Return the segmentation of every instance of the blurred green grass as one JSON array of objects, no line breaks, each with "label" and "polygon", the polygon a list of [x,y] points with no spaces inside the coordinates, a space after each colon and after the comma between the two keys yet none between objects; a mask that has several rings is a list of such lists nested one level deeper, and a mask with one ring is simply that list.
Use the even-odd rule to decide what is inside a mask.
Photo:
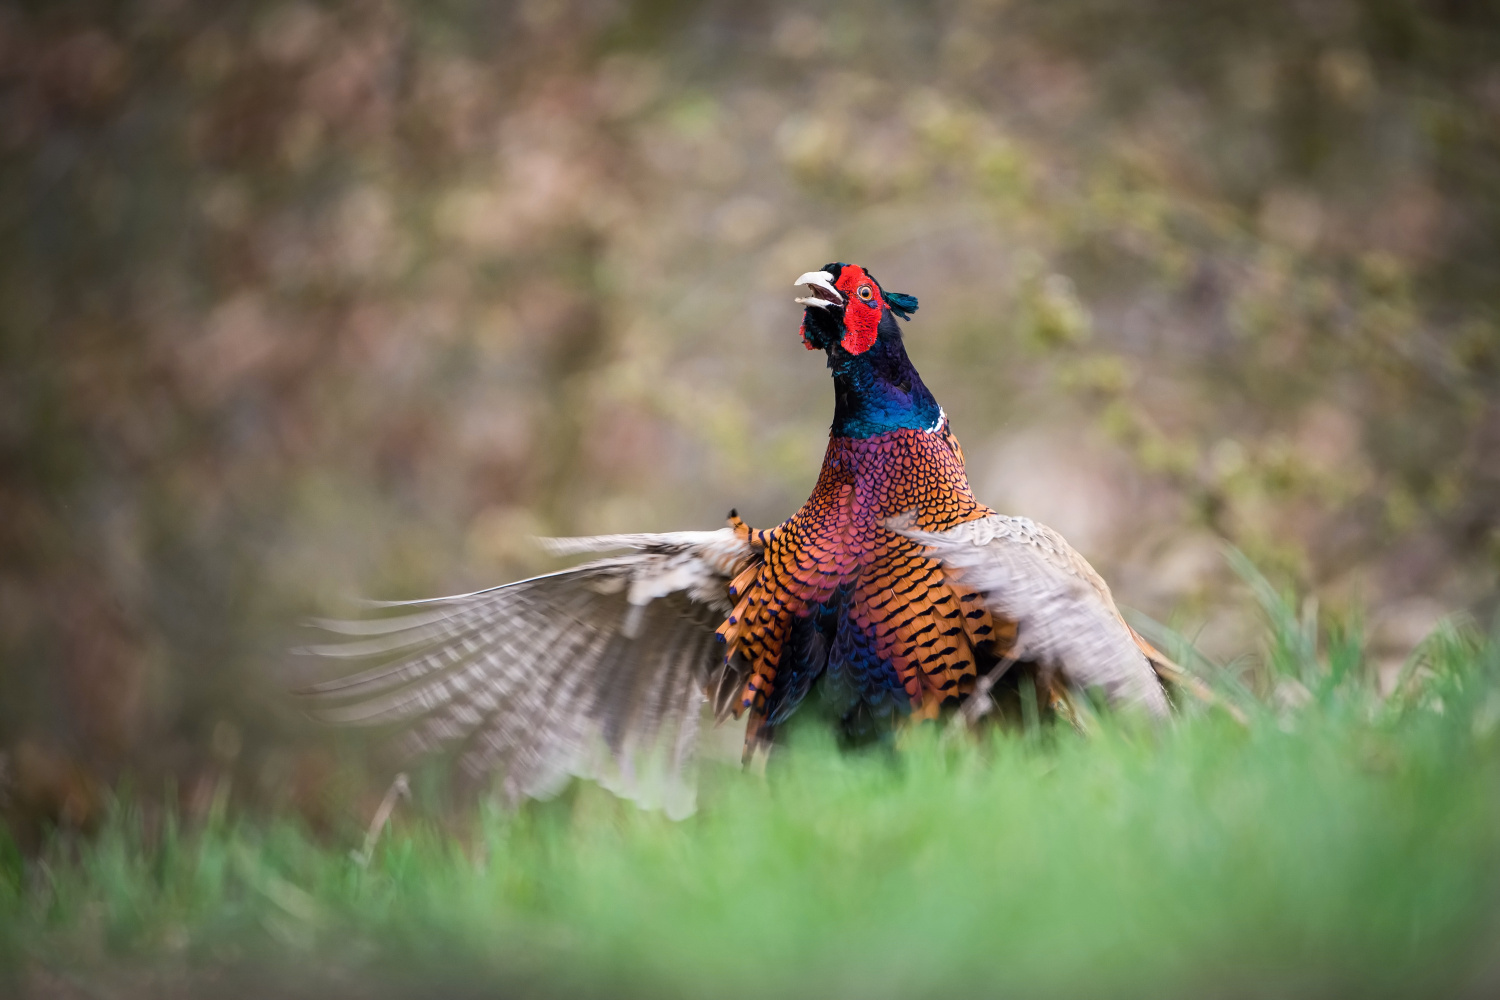
[{"label": "blurred green grass", "polygon": [[1422,645],[1388,694],[1359,657],[1356,629],[1329,625],[1264,585],[1266,673],[1221,686],[1251,712],[1247,727],[1197,705],[1164,731],[1106,719],[1087,737],[1058,726],[974,736],[910,731],[898,753],[840,754],[809,724],[764,777],[725,768],[705,774],[699,813],[677,824],[585,786],[511,814],[483,806],[459,820],[419,793],[361,866],[359,824],[316,836],[294,822],[229,814],[225,796],[195,830],[156,817],[125,793],[92,839],[56,842],[35,860],[0,846],[0,951],[13,982],[37,995],[196,995],[253,982],[245,991],[327,996],[486,993],[634,995],[913,996],[989,993],[1032,995],[1482,995],[1496,983],[1500,894],[1500,642],[1471,628],[1444,626]]}]

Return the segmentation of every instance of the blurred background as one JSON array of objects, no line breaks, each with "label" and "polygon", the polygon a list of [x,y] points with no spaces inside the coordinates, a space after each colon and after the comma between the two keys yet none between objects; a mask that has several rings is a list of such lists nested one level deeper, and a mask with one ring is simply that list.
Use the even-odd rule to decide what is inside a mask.
[{"label": "blurred background", "polygon": [[855,261],[922,304],[906,335],[912,357],[954,421],[981,500],[1055,525],[1107,575],[1123,603],[1179,625],[1217,658],[1254,655],[1255,631],[1221,551],[1232,542],[1273,576],[1365,620],[1376,663],[1398,662],[1444,613],[1493,614],[1500,551],[1500,7],[1480,0],[976,0],[767,4],[654,0],[259,3],[61,1],[0,5],[0,787],[25,808],[87,823],[103,782],[173,777],[190,808],[231,774],[237,794],[264,801],[317,798],[336,762],[282,700],[285,652],[305,614],[348,611],[350,596],[407,597],[474,589],[549,567],[530,535],[716,527],[732,505],[761,527],[790,515],[815,481],[832,407],[827,372],[800,344],[792,277],[832,260]]}]

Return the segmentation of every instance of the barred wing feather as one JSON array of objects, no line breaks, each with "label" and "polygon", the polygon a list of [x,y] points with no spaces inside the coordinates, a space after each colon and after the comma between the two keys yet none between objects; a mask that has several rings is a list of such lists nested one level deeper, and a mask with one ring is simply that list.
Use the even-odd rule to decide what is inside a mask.
[{"label": "barred wing feather", "polygon": [[416,609],[393,617],[313,623],[346,639],[306,648],[312,654],[375,664],[304,689],[314,716],[337,724],[400,727],[412,752],[456,748],[464,768],[472,774],[501,773],[510,799],[554,794],[571,775],[593,778],[622,795],[681,816],[693,808],[691,769],[705,691],[733,687],[738,665],[726,665],[714,629],[728,611],[727,582],[754,557],[746,541],[727,528],[716,531],[562,539],[547,543],[556,554],[634,550],[630,554],[599,559],[575,568],[470,594],[408,602],[381,602],[380,607]]},{"label": "barred wing feather", "polygon": [[1113,704],[1139,708],[1156,717],[1168,714],[1168,701],[1144,648],[1120,615],[1105,582],[1059,533],[1027,518],[993,514],[936,533],[913,530],[907,520],[894,519],[889,527],[928,546],[932,554],[970,586],[983,593],[992,614],[1018,623],[1017,658],[1034,660],[1046,669],[1056,670],[1075,689],[1099,688]]}]

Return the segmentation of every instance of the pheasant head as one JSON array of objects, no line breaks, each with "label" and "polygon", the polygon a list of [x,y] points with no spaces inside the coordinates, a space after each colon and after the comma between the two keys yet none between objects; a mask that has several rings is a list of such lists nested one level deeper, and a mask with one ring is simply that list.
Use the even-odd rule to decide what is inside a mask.
[{"label": "pheasant head", "polygon": [[897,319],[909,319],[919,306],[914,296],[884,291],[876,279],[862,266],[832,262],[821,270],[802,274],[794,284],[807,286],[809,295],[794,300],[805,307],[801,335],[808,350],[825,350],[835,382],[836,400],[833,434],[861,438],[902,428],[935,430],[943,414],[908,358]]},{"label": "pheasant head", "polygon": [[900,336],[894,317],[909,319],[918,307],[917,298],[900,293],[886,293],[875,278],[859,265],[831,262],[821,270],[803,274],[793,284],[807,286],[811,293],[794,301],[806,307],[802,331],[804,342],[809,350],[823,349],[833,353],[837,348],[851,355],[867,353],[884,335],[899,342]]}]

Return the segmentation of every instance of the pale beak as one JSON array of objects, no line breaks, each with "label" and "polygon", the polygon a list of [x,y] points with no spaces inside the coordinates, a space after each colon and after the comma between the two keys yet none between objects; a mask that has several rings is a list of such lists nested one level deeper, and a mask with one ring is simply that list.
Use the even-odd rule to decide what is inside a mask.
[{"label": "pale beak", "polygon": [[844,304],[844,296],[834,287],[832,275],[824,270],[804,273],[795,281],[793,285],[807,285],[812,292],[811,296],[795,298],[795,303],[806,306],[813,306],[826,309],[832,306]]}]

